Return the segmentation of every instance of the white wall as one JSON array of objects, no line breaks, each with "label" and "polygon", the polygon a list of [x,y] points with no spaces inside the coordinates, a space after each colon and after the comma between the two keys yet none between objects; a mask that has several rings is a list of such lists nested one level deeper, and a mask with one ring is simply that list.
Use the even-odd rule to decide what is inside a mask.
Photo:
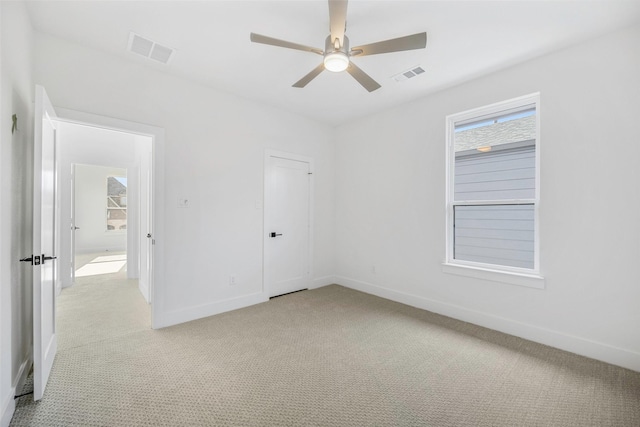
[{"label": "white wall", "polygon": [[[640,309],[640,271],[637,267],[640,256],[640,196],[638,159],[640,155],[637,124],[640,113],[640,27],[635,27],[543,57],[338,128],[336,139],[336,267],[338,283],[627,367],[640,371]],[[447,274],[442,271],[445,249],[445,115],[539,91],[541,95],[541,188],[540,221],[541,266],[547,288],[541,290]]]},{"label": "white wall", "polygon": [[[28,371],[32,345],[32,315],[31,266],[20,262],[19,258],[30,256],[32,249],[32,226],[33,108],[34,86],[32,76],[32,64],[33,42],[31,26],[23,3],[2,1],[0,5],[0,32],[2,61],[1,65],[0,174],[0,263],[0,425],[7,426],[14,411],[14,400],[15,388],[20,386]],[[11,134],[11,117],[14,113],[18,116],[18,132]]]},{"label": "white wall", "polygon": [[[75,168],[75,225],[80,228],[76,231],[75,246],[76,253],[92,253],[106,251],[126,251],[127,247],[126,242],[127,230],[106,230],[106,204],[107,178],[111,176],[118,177],[127,177],[127,169],[81,164],[77,164]],[[131,218],[132,222],[135,223],[135,219]],[[128,194],[133,189],[128,189]]]},{"label": "white wall", "polygon": [[[334,154],[331,129],[300,116],[242,99],[86,48],[44,35],[36,35],[35,80],[46,88],[55,106],[156,126],[165,129],[164,172],[164,240],[155,242],[164,250],[163,287],[153,290],[158,302],[154,309],[156,326],[173,324],[266,300],[262,287],[263,193],[263,166],[265,149],[274,149],[312,157],[315,161],[315,232],[313,285],[332,283],[334,240],[333,168]],[[184,197],[190,200],[190,208],[177,208],[177,200]],[[229,286],[229,274],[237,274],[237,285]]]}]

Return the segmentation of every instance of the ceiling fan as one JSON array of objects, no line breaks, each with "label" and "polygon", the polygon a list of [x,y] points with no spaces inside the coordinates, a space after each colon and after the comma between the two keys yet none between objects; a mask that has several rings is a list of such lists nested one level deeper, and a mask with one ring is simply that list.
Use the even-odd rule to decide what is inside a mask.
[{"label": "ceiling fan", "polygon": [[348,0],[329,0],[330,33],[325,42],[325,50],[273,38],[253,33],[249,34],[252,42],[310,52],[323,56],[324,61],[292,86],[302,89],[325,69],[334,72],[346,71],[367,90],[371,92],[381,87],[377,82],[353,63],[350,58],[363,56],[426,48],[426,32],[354,47],[349,50],[349,38],[345,35],[346,29],[346,16]]}]

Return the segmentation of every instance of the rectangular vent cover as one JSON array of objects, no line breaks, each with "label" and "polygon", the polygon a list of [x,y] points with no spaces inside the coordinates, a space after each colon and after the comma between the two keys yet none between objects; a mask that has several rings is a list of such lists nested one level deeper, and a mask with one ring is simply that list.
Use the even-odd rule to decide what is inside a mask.
[{"label": "rectangular vent cover", "polygon": [[161,45],[153,41],[132,32],[131,31],[128,46],[129,51],[167,65],[172,58],[175,51],[174,49]]},{"label": "rectangular vent cover", "polygon": [[392,79],[398,82],[406,81],[407,80],[415,77],[425,72],[425,71],[421,66],[417,66],[412,68],[411,69],[392,76]]}]

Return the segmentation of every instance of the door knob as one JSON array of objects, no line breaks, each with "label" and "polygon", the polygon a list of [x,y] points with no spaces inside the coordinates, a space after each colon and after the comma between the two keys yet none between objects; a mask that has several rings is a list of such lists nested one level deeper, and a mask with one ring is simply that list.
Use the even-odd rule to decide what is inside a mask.
[{"label": "door knob", "polygon": [[76,230],[80,229],[80,227],[74,226],[73,229]]},{"label": "door knob", "polygon": [[33,265],[40,265],[40,256],[36,256],[32,255],[32,256],[20,259],[19,261],[22,262],[30,262],[32,266]]},{"label": "door knob", "polygon": [[58,258],[55,256],[45,256],[43,253],[42,258],[42,263],[44,264],[46,260],[54,260]]},{"label": "door knob", "polygon": [[151,233],[149,233],[145,236],[148,238],[151,238],[152,237]]},{"label": "door knob", "polygon": [[270,237],[273,238],[277,237],[278,236],[282,236],[282,234],[279,234],[275,232],[271,232],[273,233],[270,233]]}]

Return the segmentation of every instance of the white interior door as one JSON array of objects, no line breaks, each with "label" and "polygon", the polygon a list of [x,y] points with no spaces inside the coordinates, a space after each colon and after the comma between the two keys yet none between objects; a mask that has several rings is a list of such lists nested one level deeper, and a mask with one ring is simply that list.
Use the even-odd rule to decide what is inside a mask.
[{"label": "white interior door", "polygon": [[71,223],[70,236],[71,268],[71,283],[75,283],[75,276],[76,264],[75,260],[76,250],[76,232],[79,228],[76,224],[76,212],[75,214],[76,206],[75,183],[76,165],[72,163],[71,168],[71,189],[70,193],[71,203]]},{"label": "white interior door", "polygon": [[139,211],[140,219],[140,240],[139,244],[140,248],[140,263],[139,288],[145,299],[149,304],[151,300],[151,289],[152,277],[151,279],[152,268],[151,264],[152,258],[152,217],[152,200],[151,202],[152,192],[151,185],[152,181],[150,165],[151,165],[151,154],[150,152],[146,162],[141,169],[140,178],[140,207]]},{"label": "white interior door", "polygon": [[153,299],[154,285],[155,281],[154,272],[154,264],[155,256],[154,251],[155,247],[154,220],[153,210],[154,202],[154,197],[153,184],[154,180],[153,157],[153,153],[151,150],[149,153],[147,188],[147,195],[146,199],[147,207],[147,213],[146,213],[148,228],[146,251],[146,269],[148,280],[148,287],[147,300],[150,304]]},{"label": "white interior door", "polygon": [[34,400],[40,400],[43,396],[56,353],[57,347],[55,319],[55,258],[54,254],[55,242],[55,203],[56,199],[55,178],[55,124],[51,121],[57,116],[43,86],[36,86],[34,149],[34,193],[33,216],[33,315],[34,377]]},{"label": "white interior door", "polygon": [[310,210],[311,166],[310,161],[267,155],[265,183],[265,288],[270,297],[307,288],[309,284],[310,274]]}]

